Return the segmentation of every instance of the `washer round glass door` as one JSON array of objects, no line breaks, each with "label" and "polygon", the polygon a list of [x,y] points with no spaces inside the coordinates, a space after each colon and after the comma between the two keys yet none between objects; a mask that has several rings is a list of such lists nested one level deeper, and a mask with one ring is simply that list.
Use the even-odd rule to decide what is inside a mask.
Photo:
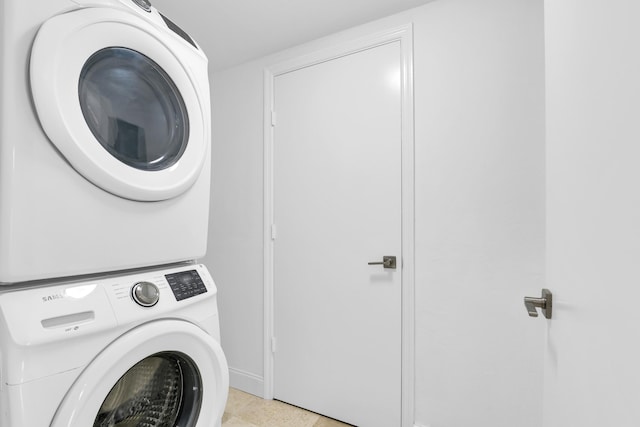
[{"label": "washer round glass door", "polygon": [[170,426],[193,427],[197,419],[202,401],[202,388],[200,375],[197,366],[183,353],[158,353],[145,358],[129,369],[115,384],[100,407],[92,427],[122,427],[146,425],[155,426]]},{"label": "washer round glass door", "polygon": [[130,427],[144,425],[167,427],[208,427],[221,419],[228,394],[228,369],[224,355],[217,341],[193,324],[176,320],[159,320],[138,327],[123,335],[105,348],[82,372],[65,396],[54,417],[50,427]]},{"label": "washer round glass door", "polygon": [[97,186],[117,196],[138,201],[156,201],[177,197],[189,189],[197,180],[209,153],[210,137],[210,109],[207,64],[204,54],[169,30],[150,23],[146,14],[142,17],[130,11],[113,8],[96,7],[81,9],[56,16],[46,21],[39,30],[32,48],[30,74],[33,99],[42,127],[51,141],[76,171]]}]

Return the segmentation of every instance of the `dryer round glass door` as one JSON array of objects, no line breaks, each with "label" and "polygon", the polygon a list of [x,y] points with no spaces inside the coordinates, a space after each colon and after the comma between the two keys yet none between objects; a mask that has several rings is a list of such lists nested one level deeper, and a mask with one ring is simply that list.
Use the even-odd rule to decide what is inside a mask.
[{"label": "dryer round glass door", "polygon": [[144,425],[154,425],[168,427],[209,427],[221,419],[227,397],[229,382],[226,359],[217,341],[197,326],[184,321],[174,320],[159,320],[136,327],[111,343],[85,368],[66,394],[55,415],[50,427],[124,427]]},{"label": "dryer round glass door", "polygon": [[187,110],[180,92],[168,74],[153,60],[139,52],[130,49],[118,47],[109,47],[98,51],[89,58],[82,69],[79,80],[79,102],[84,117],[90,129],[97,140],[109,153],[122,162],[137,169],[155,171],[165,169],[175,164],[181,157],[187,145],[189,134],[189,123]]},{"label": "dryer round glass door", "polygon": [[137,201],[154,201],[170,199],[186,192],[198,179],[209,154],[210,138],[210,104],[206,56],[195,46],[189,43],[168,28],[157,12],[149,13],[143,11],[101,7],[89,7],[52,17],[43,24],[38,32],[31,51],[30,76],[33,100],[43,129],[51,141],[76,171],[97,186],[114,195]]}]

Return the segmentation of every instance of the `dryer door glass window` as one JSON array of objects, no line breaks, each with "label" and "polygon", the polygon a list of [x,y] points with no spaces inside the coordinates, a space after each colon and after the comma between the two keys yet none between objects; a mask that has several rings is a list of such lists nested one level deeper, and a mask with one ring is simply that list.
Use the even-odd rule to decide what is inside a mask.
[{"label": "dryer door glass window", "polygon": [[109,153],[125,164],[138,169],[148,171],[164,170],[176,163],[185,150],[189,135],[189,122],[185,103],[176,86],[169,76],[158,64],[148,57],[136,51],[120,47],[109,47],[96,52],[86,61],[80,75],[79,84],[79,101],[84,118],[94,136]]},{"label": "dryer door glass window", "polygon": [[127,371],[112,388],[102,404],[95,419],[93,427],[134,427],[138,426],[187,427],[194,427],[197,422],[202,399],[201,390],[201,379],[197,368],[191,359],[184,355],[175,353],[158,353],[142,360]]}]

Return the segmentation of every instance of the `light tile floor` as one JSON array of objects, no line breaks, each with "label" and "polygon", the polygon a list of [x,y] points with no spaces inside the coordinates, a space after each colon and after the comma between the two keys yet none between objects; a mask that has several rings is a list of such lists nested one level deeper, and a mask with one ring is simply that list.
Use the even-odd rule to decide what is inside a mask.
[{"label": "light tile floor", "polygon": [[265,400],[230,387],[229,396],[222,422],[222,427],[349,427],[349,425],[291,405],[275,400]]}]

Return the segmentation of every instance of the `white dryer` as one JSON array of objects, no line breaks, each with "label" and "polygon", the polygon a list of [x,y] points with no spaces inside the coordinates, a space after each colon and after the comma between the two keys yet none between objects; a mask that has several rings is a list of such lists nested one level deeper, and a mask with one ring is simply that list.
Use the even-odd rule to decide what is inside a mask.
[{"label": "white dryer", "polygon": [[206,56],[193,39],[144,0],[42,0],[38,1],[0,0],[0,251],[0,284],[12,283],[119,270],[191,260],[203,256],[206,250],[210,181],[210,99]]},{"label": "white dryer", "polygon": [[128,426],[209,427],[220,424],[228,392],[228,367],[220,346],[215,284],[203,265],[182,265],[174,268],[39,287],[25,287],[0,294],[0,425],[15,427],[111,427]]}]

